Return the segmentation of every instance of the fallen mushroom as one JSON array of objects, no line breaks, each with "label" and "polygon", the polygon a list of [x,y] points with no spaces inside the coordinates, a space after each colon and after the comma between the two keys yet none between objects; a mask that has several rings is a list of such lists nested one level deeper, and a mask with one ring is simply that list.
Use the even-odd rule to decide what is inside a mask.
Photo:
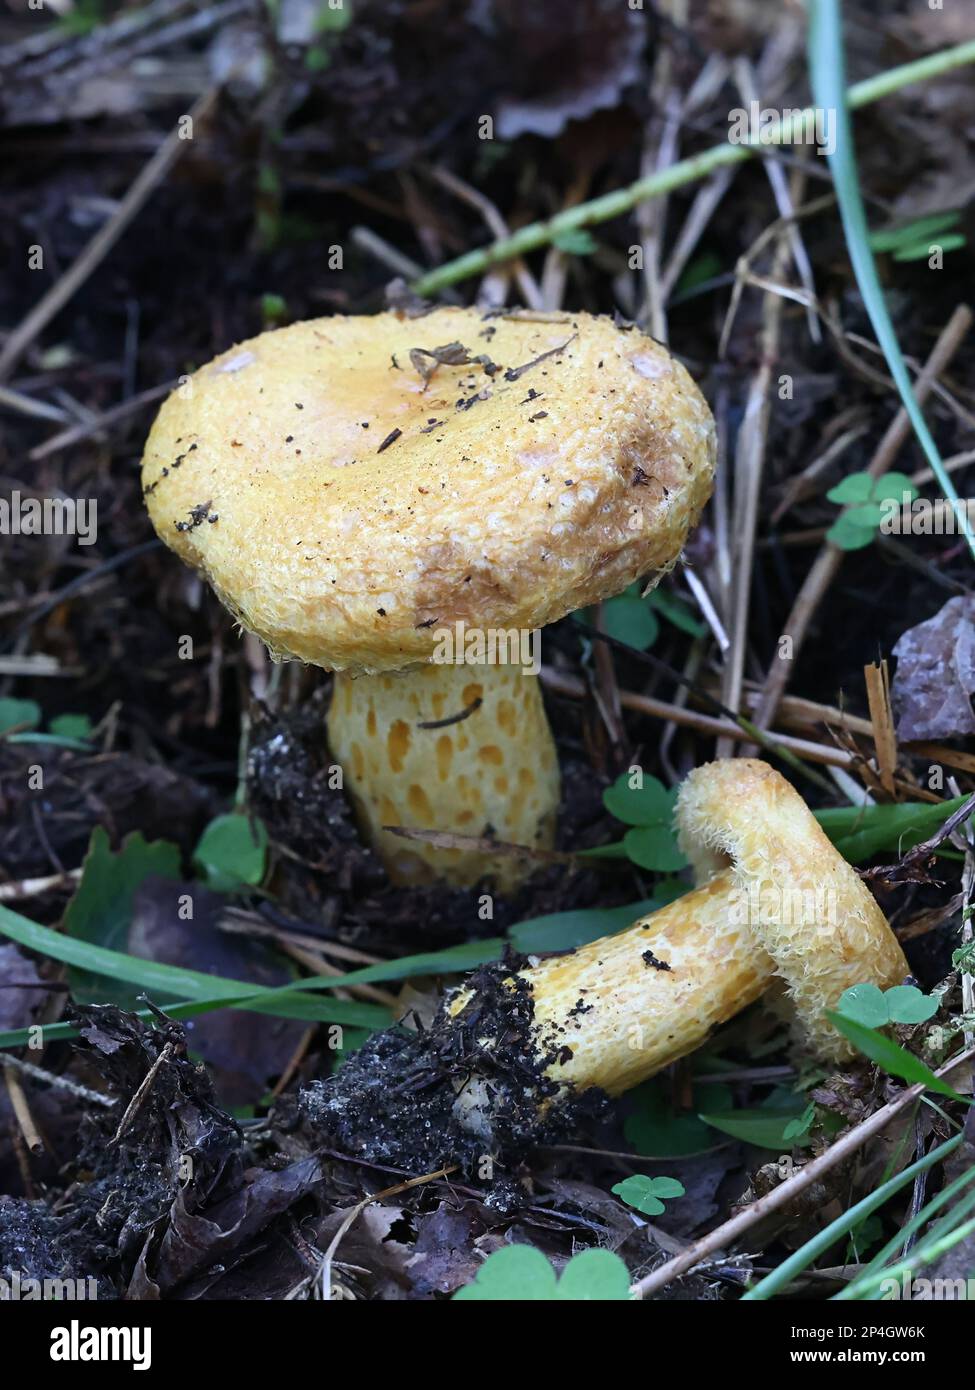
[{"label": "fallen mushroom", "polygon": [[707,406],[685,369],[651,338],[589,314],[518,318],[449,307],[412,320],[395,314],[311,321],[264,334],[204,366],[165,402],[149,436],[142,465],[144,495],[154,527],[166,543],[205,574],[226,606],[279,657],[295,657],[336,672],[327,732],[365,832],[397,881],[440,877],[466,884],[490,873],[508,887],[525,871],[526,859],[408,840],[383,830],[390,826],[494,838],[531,847],[550,846],[559,794],[559,768],[536,677],[537,651],[526,648],[534,630],[673,565],[710,492],[715,462],[715,428]]},{"label": "fallen mushroom", "polygon": [[392,1029],[371,1039],[336,1074],[303,1092],[304,1114],[350,1152],[405,1166],[457,1161],[473,1167],[485,1154],[517,1154],[532,1144],[572,1130],[581,1111],[594,1110],[600,1096],[620,1094],[701,1045],[714,1027],[735,1015],[777,982],[799,1046],[822,1060],[836,1062],[849,1056],[849,1046],[824,1017],[847,987],[863,982],[889,987],[908,974],[905,958],[879,906],[857,875],[835,850],[797,792],[776,771],[758,760],[712,762],[691,773],[680,790],[676,814],[680,838],[699,882],[693,891],[615,935],[519,969],[491,967],[478,972],[447,1003],[431,1029],[416,1034]]}]

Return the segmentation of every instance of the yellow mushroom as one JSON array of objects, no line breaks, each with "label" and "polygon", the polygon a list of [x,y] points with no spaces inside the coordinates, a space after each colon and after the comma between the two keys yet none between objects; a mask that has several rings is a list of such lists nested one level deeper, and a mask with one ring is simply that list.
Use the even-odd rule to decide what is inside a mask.
[{"label": "yellow mushroom", "polygon": [[850,865],[839,855],[798,793],[777,771],[755,759],[728,759],[693,770],[680,789],[675,813],[680,843],[695,869],[697,888],[620,933],[519,972],[532,991],[538,1050],[567,1045],[573,1056],[549,1065],[548,1075],[581,1089],[594,1085],[616,1095],[701,1045],[710,1032],[780,981],[798,1044],[821,1059],[837,1061],[850,1055],[850,1046],[825,1018],[848,986],[868,982],[887,988],[909,973],[903,953],[875,899]]},{"label": "yellow mushroom", "polygon": [[262,334],[202,368],[165,402],[148,439],[141,469],[147,508],[161,539],[206,576],[226,606],[278,656],[299,658],[336,673],[327,733],[365,833],[400,882],[434,876],[468,884],[487,874],[510,886],[526,861],[457,847],[439,848],[384,833],[388,825],[505,839],[534,848],[551,844],[559,792],[558,765],[537,682],[537,628],[614,594],[644,575],[655,581],[674,563],[711,490],[715,459],[714,422],[686,370],[652,339],[592,315],[500,316],[447,307],[413,319],[397,314],[317,320]]},{"label": "yellow mushroom", "polygon": [[[849,1056],[849,1046],[824,1017],[847,987],[864,982],[887,988],[903,980],[908,968],[899,945],[872,894],[829,841],[800,796],[782,776],[761,761],[742,759],[710,763],[689,774],[678,795],[676,818],[681,843],[695,869],[699,886],[673,903],[614,935],[506,974],[494,968],[475,974],[448,1003],[438,1024],[420,1037],[367,1049],[343,1068],[335,1097],[329,1101],[331,1080],[320,1084],[320,1111],[350,1149],[410,1160],[417,1127],[431,1135],[422,1157],[431,1162],[507,1150],[560,1123],[591,1093],[619,1094],[702,1045],[712,1031],[776,985],[800,1047],[824,1061],[838,1062]],[[369,1098],[377,1059],[398,1046],[401,1083],[408,1088],[412,1073],[426,1078],[428,1112],[403,1112],[391,1074]],[[362,1104],[354,1116],[340,1102],[345,1087],[353,1087]],[[442,1076],[439,1092],[428,1078]]]}]

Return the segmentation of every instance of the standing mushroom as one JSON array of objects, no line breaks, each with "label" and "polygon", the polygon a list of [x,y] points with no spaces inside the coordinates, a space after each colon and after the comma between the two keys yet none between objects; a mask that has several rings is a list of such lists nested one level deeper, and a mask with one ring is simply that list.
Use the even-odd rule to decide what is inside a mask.
[{"label": "standing mushroom", "polygon": [[264,334],[215,359],[166,400],[153,427],[143,458],[143,488],[151,519],[162,540],[204,573],[229,610],[279,657],[295,657],[336,672],[327,733],[366,834],[398,882],[439,876],[463,885],[490,874],[507,887],[523,872],[523,860],[393,836],[383,826],[446,831],[540,847],[551,845],[559,793],[558,764],[527,642],[537,628],[619,592],[642,575],[655,581],[674,563],[711,490],[715,461],[714,420],[691,378],[663,347],[641,333],[589,315],[500,316],[449,307],[412,319],[394,313],[316,320]]},{"label": "standing mushroom", "polygon": [[305,1092],[304,1111],[349,1152],[390,1163],[473,1162],[486,1152],[513,1155],[556,1133],[565,1133],[598,1092],[616,1096],[700,1046],[713,1030],[779,983],[799,1046],[823,1060],[837,1062],[850,1055],[850,1047],[824,1017],[847,987],[864,982],[886,988],[903,980],[908,968],[899,945],[870,891],[834,848],[797,792],[776,771],[758,760],[712,762],[691,773],[679,792],[676,815],[681,842],[699,877],[696,889],[617,934],[516,970],[483,969],[454,995],[431,1028],[417,1035],[394,1030],[374,1036],[338,1073]]}]

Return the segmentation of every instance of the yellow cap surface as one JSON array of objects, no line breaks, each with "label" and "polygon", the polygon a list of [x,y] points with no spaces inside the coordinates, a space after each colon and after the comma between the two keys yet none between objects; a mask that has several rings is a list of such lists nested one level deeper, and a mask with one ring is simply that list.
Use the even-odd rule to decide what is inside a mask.
[{"label": "yellow cap surface", "polygon": [[143,461],[143,487],[153,524],[164,541],[205,574],[230,610],[275,651],[332,669],[384,671],[430,660],[439,627],[536,628],[619,591],[635,579],[674,563],[710,492],[715,463],[715,430],[708,407],[685,369],[649,337],[586,314],[526,318],[486,316],[476,309],[445,308],[411,319],[392,314],[313,320],[259,336],[205,365],[165,402],[150,434]]}]

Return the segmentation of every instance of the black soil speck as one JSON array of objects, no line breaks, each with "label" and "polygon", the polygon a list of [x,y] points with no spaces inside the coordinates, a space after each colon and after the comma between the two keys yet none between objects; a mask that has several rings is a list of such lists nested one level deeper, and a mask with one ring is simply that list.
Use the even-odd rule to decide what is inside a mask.
[{"label": "black soil speck", "polygon": [[207,521],[213,522],[218,519],[217,515],[210,513],[211,500],[206,502],[198,504],[189,510],[190,521],[177,521],[173,524],[178,532],[187,532],[195,529]]},{"label": "black soil speck", "polygon": [[647,950],[642,953],[642,959],[646,965],[660,971],[665,971],[669,972],[673,969],[669,964],[657,958],[651,950]]}]

